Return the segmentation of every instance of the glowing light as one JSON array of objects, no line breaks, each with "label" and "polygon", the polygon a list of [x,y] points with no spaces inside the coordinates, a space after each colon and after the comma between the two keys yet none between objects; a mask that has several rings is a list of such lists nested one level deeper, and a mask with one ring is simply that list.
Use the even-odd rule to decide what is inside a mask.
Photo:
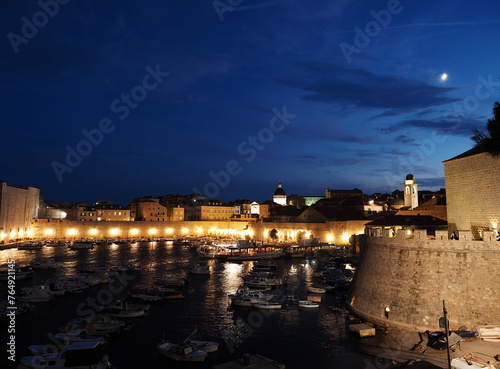
[{"label": "glowing light", "polygon": [[16,236],[16,232],[15,231],[11,231],[9,235],[10,235],[11,238],[14,238]]},{"label": "glowing light", "polygon": [[167,228],[166,231],[167,234],[172,234],[174,232],[173,228]]},{"label": "glowing light", "polygon": [[111,228],[109,232],[111,236],[116,236],[120,234],[120,230],[117,228],[113,228],[112,230]]},{"label": "glowing light", "polygon": [[90,235],[97,235],[98,231],[99,230],[92,228],[94,229],[90,229],[89,232]]},{"label": "glowing light", "polygon": [[444,82],[445,81],[448,79],[448,74],[446,73],[444,73],[440,76],[440,80]]},{"label": "glowing light", "polygon": [[189,229],[185,227],[184,226],[181,230],[181,231],[183,234],[187,234],[189,231]]},{"label": "glowing light", "polygon": [[412,233],[410,229],[408,229],[407,232],[408,235],[412,235],[410,234]]},{"label": "glowing light", "polygon": [[20,237],[24,236],[24,231],[22,230],[19,231],[19,235]]},{"label": "glowing light", "polygon": [[155,228],[151,228],[150,230],[149,228],[149,233],[153,235],[157,233],[157,229]]},{"label": "glowing light", "polygon": [[217,232],[217,228],[215,227],[213,227],[209,229],[209,232],[212,233],[216,233]]},{"label": "glowing light", "polygon": [[31,229],[28,229],[27,231],[27,235],[28,237],[32,237],[34,233],[35,232]]},{"label": "glowing light", "polygon": [[332,234],[328,234],[327,237],[327,242],[333,242],[334,240],[334,236]]},{"label": "glowing light", "polygon": [[54,234],[54,230],[52,229],[45,229],[44,233],[46,237],[47,236],[53,236]]},{"label": "glowing light", "polygon": [[77,230],[73,228],[69,229],[68,229],[66,233],[67,233],[68,236],[76,236],[77,234]]},{"label": "glowing light", "polygon": [[342,235],[342,241],[346,243],[348,242],[350,237],[348,233],[344,232]]},{"label": "glowing light", "polygon": [[1,233],[0,234],[0,239],[4,239],[7,235],[7,234],[3,232]]},{"label": "glowing light", "polygon": [[203,229],[201,227],[197,227],[196,229],[196,233],[202,233]]},{"label": "glowing light", "polygon": [[130,234],[133,236],[135,236],[139,234],[139,230],[134,228],[135,229],[131,229],[130,232]]}]

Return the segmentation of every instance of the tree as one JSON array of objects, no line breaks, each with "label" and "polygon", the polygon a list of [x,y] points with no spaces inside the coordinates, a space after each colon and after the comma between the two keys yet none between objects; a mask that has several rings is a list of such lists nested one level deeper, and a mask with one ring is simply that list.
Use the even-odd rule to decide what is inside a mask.
[{"label": "tree", "polygon": [[475,133],[472,139],[476,142],[476,146],[480,145],[484,146],[487,152],[496,157],[500,157],[500,103],[495,101],[493,108],[493,118],[487,120],[487,129],[488,133],[481,132],[476,128],[474,132]]}]

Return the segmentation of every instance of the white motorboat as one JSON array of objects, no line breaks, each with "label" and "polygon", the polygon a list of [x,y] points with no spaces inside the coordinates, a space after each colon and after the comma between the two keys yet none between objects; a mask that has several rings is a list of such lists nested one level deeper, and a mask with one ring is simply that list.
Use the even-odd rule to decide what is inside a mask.
[{"label": "white motorboat", "polygon": [[253,288],[261,289],[272,288],[281,285],[282,283],[281,279],[272,277],[258,277],[244,282],[248,287]]},{"label": "white motorboat", "polygon": [[16,296],[16,301],[26,302],[31,303],[48,302],[52,300],[53,296],[39,287],[34,287],[32,288],[23,288],[21,294]]},{"label": "white motorboat", "polygon": [[256,300],[249,297],[240,297],[233,299],[232,302],[235,306],[248,307],[252,307],[253,305],[252,300]]},{"label": "white motorboat", "polygon": [[99,335],[118,333],[126,329],[125,322],[123,321],[118,321],[106,314],[99,314],[92,316],[92,315],[85,317],[73,319],[73,321],[76,325],[76,328],[86,329],[90,334]]},{"label": "white motorboat", "polygon": [[109,315],[110,317],[121,318],[129,318],[142,317],[147,316],[149,311],[150,305],[129,303],[128,301],[121,300],[117,300],[114,304],[107,307],[100,307],[102,312]]},{"label": "white motorboat", "polygon": [[252,306],[260,309],[274,310],[277,310],[282,308],[282,304],[277,302],[263,301],[259,301],[258,302],[254,302],[253,301]]},{"label": "white motorboat", "polygon": [[97,341],[104,345],[108,340],[108,335],[92,335],[85,329],[75,329],[64,333],[59,333],[55,334],[55,338],[63,342],[68,345],[77,342],[92,342]]},{"label": "white motorboat", "polygon": [[95,342],[78,342],[70,345],[55,353],[45,356],[36,355],[21,358],[21,364],[30,369],[69,369],[107,369],[112,367],[110,363],[107,355],[99,355],[99,343]]},{"label": "white motorboat", "polygon": [[171,276],[166,276],[162,278],[157,280],[157,283],[162,285],[166,287],[181,287],[185,285],[185,279],[183,276],[175,275],[169,275]]},{"label": "white motorboat", "polygon": [[67,292],[66,288],[64,288],[61,284],[54,282],[47,282],[37,287],[44,291],[50,295],[55,296],[61,296],[66,294]]},{"label": "white motorboat", "polygon": [[263,300],[269,300],[275,296],[274,294],[265,294],[260,290],[251,290],[246,286],[242,286],[244,287],[239,287],[235,294],[230,294],[227,296],[233,300],[239,297],[248,297],[255,298]]},{"label": "white motorboat", "polygon": [[317,308],[319,307],[319,303],[305,300],[300,300],[298,303],[299,307],[310,308]]},{"label": "white motorboat", "polygon": [[190,267],[188,271],[189,274],[200,275],[210,275],[210,268],[207,263],[206,261],[198,261],[198,262]]},{"label": "white motorboat", "polygon": [[178,344],[170,342],[163,342],[157,345],[157,351],[161,354],[175,361],[197,362],[201,362],[205,360],[208,355],[207,351],[200,350],[196,345],[191,343],[183,344]]}]

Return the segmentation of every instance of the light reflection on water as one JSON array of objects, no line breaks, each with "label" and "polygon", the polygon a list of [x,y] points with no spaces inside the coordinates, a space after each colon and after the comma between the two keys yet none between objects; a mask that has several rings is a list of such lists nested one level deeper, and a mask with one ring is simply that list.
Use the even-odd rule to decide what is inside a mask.
[{"label": "light reflection on water", "polygon": [[[345,315],[328,307],[335,304],[335,295],[324,295],[320,309],[300,309],[295,306],[277,311],[261,311],[257,309],[231,306],[227,293],[233,293],[243,282],[242,278],[252,270],[253,262],[236,263],[208,260],[212,275],[189,275],[188,283],[183,289],[186,299],[177,301],[169,301],[161,305],[152,305],[148,318],[136,319],[133,323],[137,326],[129,334],[122,336],[108,347],[111,360],[119,369],[145,367],[152,369],[169,367],[176,368],[184,367],[158,356],[154,348],[161,338],[161,328],[187,334],[197,327],[199,336],[218,341],[220,345],[219,353],[210,356],[206,363],[197,367],[208,368],[216,364],[241,357],[246,352],[259,353],[285,363],[287,368],[344,368],[334,364],[348,355],[349,342],[345,330]],[[129,263],[141,266],[141,270],[130,284],[149,284],[172,273],[183,273],[198,259],[194,249],[163,242],[138,242],[133,244],[99,245],[94,250],[69,250],[65,246],[47,247],[32,251],[11,249],[0,251],[0,264],[14,259],[18,265],[36,262],[51,257],[62,266],[56,270],[36,270],[32,280],[19,281],[19,287],[32,285],[48,279],[58,279],[64,276],[76,274],[80,271]],[[18,341],[19,356],[25,355],[27,345],[44,343],[47,333],[52,333],[76,316],[77,306],[89,296],[94,296],[106,286],[96,286],[86,290],[84,294],[64,296],[53,303],[39,304],[34,311],[18,319],[19,336]],[[276,291],[278,301],[305,299],[307,295],[306,287],[313,284],[314,267],[296,260],[280,259],[278,276],[284,279],[284,285]],[[116,294],[117,298],[127,294],[126,288],[121,295]],[[310,365],[312,356],[315,365]]]}]

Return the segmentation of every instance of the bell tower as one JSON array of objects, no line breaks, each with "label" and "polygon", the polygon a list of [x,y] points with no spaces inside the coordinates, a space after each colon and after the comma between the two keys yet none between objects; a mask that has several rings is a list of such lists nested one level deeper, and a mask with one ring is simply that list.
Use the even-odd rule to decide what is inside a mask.
[{"label": "bell tower", "polygon": [[404,205],[405,207],[409,207],[410,210],[412,210],[417,207],[418,207],[418,185],[416,184],[415,177],[410,172],[406,177],[404,187]]}]

